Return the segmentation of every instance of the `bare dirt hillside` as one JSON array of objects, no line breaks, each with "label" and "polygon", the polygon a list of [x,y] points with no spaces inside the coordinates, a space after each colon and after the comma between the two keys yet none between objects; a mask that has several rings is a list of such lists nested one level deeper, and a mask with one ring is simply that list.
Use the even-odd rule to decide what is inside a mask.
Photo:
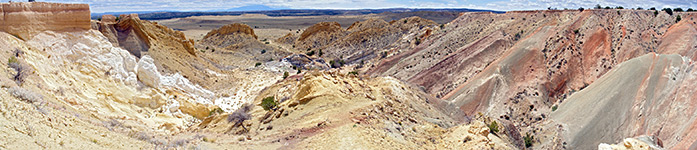
[{"label": "bare dirt hillside", "polygon": [[[486,13],[464,13],[457,19],[445,25],[444,29],[436,31],[420,45],[382,60],[366,72],[375,76],[392,76],[418,85],[432,95],[448,101],[468,115],[480,113],[509,122],[521,128],[522,132],[535,133],[540,137],[536,148],[594,148],[600,143],[615,143],[622,139],[642,135],[656,136],[663,141],[664,147],[689,147],[695,140],[681,140],[690,137],[688,127],[669,129],[648,123],[626,122],[620,121],[632,117],[621,114],[635,114],[647,120],[664,119],[675,121],[692,119],[652,117],[640,112],[669,113],[678,111],[669,107],[653,108],[653,106],[631,107],[650,103],[647,96],[630,96],[634,101],[617,102],[618,97],[608,92],[615,90],[619,93],[632,95],[628,91],[649,89],[678,90],[665,93],[661,97],[675,97],[688,102],[690,98],[680,96],[678,86],[665,87],[657,84],[633,87],[598,80],[609,72],[616,71],[619,64],[643,55],[664,54],[677,54],[691,62],[696,49],[687,42],[696,39],[689,34],[695,29],[695,23],[691,19],[694,13],[678,13],[671,15],[664,12],[620,10],[570,11],[519,11],[502,14]],[[599,97],[588,99],[588,105],[581,105],[574,95],[595,84],[614,85],[591,93]],[[592,109],[599,109],[594,120],[587,125],[575,122],[562,124],[560,130],[549,124],[559,119],[579,121],[578,115],[587,116]],[[643,72],[627,72],[617,76],[612,82],[626,80],[636,81]],[[613,105],[629,107],[621,109],[596,101],[599,99],[611,99]],[[553,110],[572,109],[567,115],[555,116]],[[682,125],[691,126],[696,123],[690,121]],[[673,69],[660,69],[662,74]],[[639,65],[638,61],[626,62]],[[666,100],[666,105],[674,100]],[[677,16],[685,19],[678,21]],[[588,130],[579,130],[580,126]],[[553,115],[558,118],[549,119]]]}]

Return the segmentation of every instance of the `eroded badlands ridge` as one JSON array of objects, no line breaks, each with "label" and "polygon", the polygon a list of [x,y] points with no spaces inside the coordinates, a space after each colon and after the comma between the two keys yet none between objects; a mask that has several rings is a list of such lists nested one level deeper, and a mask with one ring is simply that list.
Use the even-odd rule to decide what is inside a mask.
[{"label": "eroded badlands ridge", "polygon": [[643,10],[518,11],[503,13],[464,13],[450,23],[442,24],[416,17],[387,21],[373,18],[357,22],[345,28],[334,22],[318,23],[297,34],[289,34],[275,41],[260,39],[248,25],[234,23],[210,32],[200,41],[189,40],[180,32],[154,22],[142,20],[136,15],[103,16],[101,21],[88,21],[86,27],[80,22],[71,24],[61,23],[61,16],[72,16],[79,21],[85,11],[89,17],[89,7],[79,4],[35,3],[3,3],[3,12],[22,12],[13,18],[34,19],[30,27],[12,28],[0,23],[0,59],[5,60],[0,71],[0,112],[4,121],[0,123],[0,148],[69,149],[83,148],[136,149],[198,148],[203,149],[380,149],[389,148],[412,149],[572,149],[619,148],[688,149],[697,147],[697,104],[694,96],[697,77],[692,64],[697,55],[695,13],[678,12],[672,15],[663,12]]}]

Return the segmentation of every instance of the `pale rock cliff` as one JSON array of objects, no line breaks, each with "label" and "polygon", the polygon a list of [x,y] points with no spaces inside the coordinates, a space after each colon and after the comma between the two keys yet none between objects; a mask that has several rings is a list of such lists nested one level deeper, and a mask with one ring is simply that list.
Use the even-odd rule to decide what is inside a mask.
[{"label": "pale rock cliff", "polygon": [[15,3],[4,3],[0,4],[0,30],[19,37],[26,40],[31,38],[31,35],[47,30],[56,31],[90,30],[90,12],[88,4],[68,4],[39,2],[33,2],[27,3],[23,2]]}]

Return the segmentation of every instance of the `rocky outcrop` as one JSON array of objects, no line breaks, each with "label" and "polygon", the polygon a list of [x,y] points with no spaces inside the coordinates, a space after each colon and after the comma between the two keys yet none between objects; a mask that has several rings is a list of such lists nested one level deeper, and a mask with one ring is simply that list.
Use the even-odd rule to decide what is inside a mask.
[{"label": "rocky outcrop", "polygon": [[340,38],[344,36],[346,31],[342,29],[340,24],[337,22],[322,22],[314,25],[305,29],[303,33],[300,36],[295,43],[296,48],[301,49],[299,50],[312,49],[319,48],[323,46],[327,45]]},{"label": "rocky outcrop", "polygon": [[90,10],[88,4],[68,4],[41,2],[15,2],[11,3],[0,3],[0,30],[14,35],[26,40],[31,38],[32,35],[46,30],[57,31],[86,30],[90,29]]},{"label": "rocky outcrop", "polygon": [[255,39],[259,38],[255,34],[252,28],[245,24],[238,23],[234,23],[232,24],[226,25],[218,29],[215,29],[207,33],[203,38],[208,38],[212,36],[221,36],[231,34],[236,34],[247,35],[251,36]]},{"label": "rocky outcrop", "polygon": [[292,45],[298,37],[292,34],[293,33],[289,33],[285,35],[284,36],[279,38],[275,40],[275,42],[280,43]]},{"label": "rocky outcrop", "polygon": [[[290,53],[283,51],[276,47],[269,46],[269,41],[263,41],[257,40],[257,35],[254,34],[254,30],[245,24],[233,23],[211,31],[199,42],[198,48],[206,51],[210,51],[214,54],[207,58],[225,65],[236,66],[250,66],[257,62],[273,60],[278,60],[284,56],[289,55]],[[235,62],[228,60],[226,59],[231,59]]]},{"label": "rocky outcrop", "polygon": [[323,54],[321,57],[337,61],[345,62],[348,64],[361,64],[378,59],[387,55],[387,51],[391,49],[396,49],[407,48],[413,44],[418,45],[422,39],[424,39],[433,32],[431,29],[437,24],[432,21],[416,17],[411,17],[389,22],[379,19],[371,19],[355,22],[344,31],[337,23],[324,22],[316,24],[306,29],[295,42],[294,46],[300,50],[306,50],[310,53],[322,50]]},{"label": "rocky outcrop", "polygon": [[[186,38],[183,33],[171,29],[148,21],[140,20],[137,14],[129,14],[127,15],[120,15],[118,21],[113,15],[103,15],[101,21],[96,22],[96,25],[93,25],[95,30],[99,30],[101,32],[108,38],[110,42],[116,46],[122,47],[138,57],[142,56],[142,53],[148,51],[152,45],[154,41],[159,41],[164,40],[162,38],[176,42],[178,48],[182,48],[191,55],[195,55],[194,41]],[[158,37],[157,34],[166,34],[166,37]]]}]

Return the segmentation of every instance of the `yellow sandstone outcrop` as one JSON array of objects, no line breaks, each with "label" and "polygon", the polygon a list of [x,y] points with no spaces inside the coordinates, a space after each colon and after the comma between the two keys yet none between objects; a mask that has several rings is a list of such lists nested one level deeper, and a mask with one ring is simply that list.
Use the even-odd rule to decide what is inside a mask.
[{"label": "yellow sandstone outcrop", "polygon": [[0,12],[0,30],[14,35],[26,40],[32,37],[31,35],[47,30],[58,31],[85,30],[90,29],[90,12],[88,4],[64,4],[58,3],[36,2],[27,3],[22,2],[18,3],[1,3]]}]

